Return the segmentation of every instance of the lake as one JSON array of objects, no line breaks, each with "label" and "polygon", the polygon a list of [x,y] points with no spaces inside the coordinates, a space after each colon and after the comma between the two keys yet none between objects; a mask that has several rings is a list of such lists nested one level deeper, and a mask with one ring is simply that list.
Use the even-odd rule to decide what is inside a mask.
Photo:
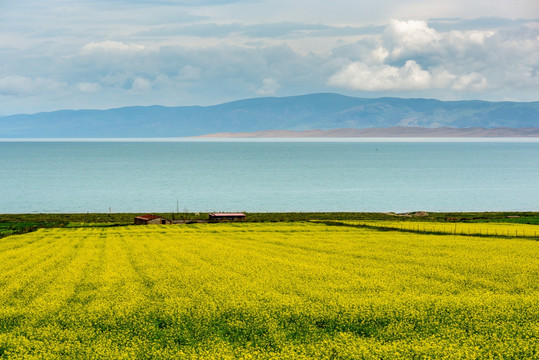
[{"label": "lake", "polygon": [[368,212],[447,211],[539,211],[539,144],[537,140],[520,141],[513,139],[494,141],[453,139],[448,141],[402,139],[385,140],[381,139],[267,140],[248,141],[237,140],[176,141],[0,141],[0,213],[77,212],[169,212],[177,210],[194,212],[221,211],[273,212],[298,211],[363,211]]}]

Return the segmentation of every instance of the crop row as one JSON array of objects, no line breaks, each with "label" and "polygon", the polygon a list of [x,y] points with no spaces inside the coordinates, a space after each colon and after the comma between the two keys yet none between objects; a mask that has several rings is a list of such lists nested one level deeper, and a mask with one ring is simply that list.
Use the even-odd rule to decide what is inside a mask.
[{"label": "crop row", "polygon": [[0,358],[12,359],[99,358],[111,359],[226,358],[299,359],[339,358],[349,359],[410,358],[532,358],[538,356],[539,320],[539,243],[521,238],[492,238],[379,231],[351,226],[331,226],[319,223],[242,224],[238,223],[67,229],[49,229],[0,239]]},{"label": "crop row", "polygon": [[341,221],[333,221],[328,223],[386,229],[416,232],[424,233],[439,234],[467,235],[482,236],[516,237],[539,238],[539,225],[534,225],[507,223],[489,223],[431,222],[385,221],[351,220],[345,220]]}]

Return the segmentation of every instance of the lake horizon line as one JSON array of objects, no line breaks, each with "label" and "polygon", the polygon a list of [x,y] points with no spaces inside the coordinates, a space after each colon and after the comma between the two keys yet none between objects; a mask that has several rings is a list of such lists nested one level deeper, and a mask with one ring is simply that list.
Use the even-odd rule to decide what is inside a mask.
[{"label": "lake horizon line", "polygon": [[293,143],[310,142],[343,143],[347,142],[354,143],[368,143],[379,142],[392,143],[420,142],[434,143],[438,142],[443,143],[454,143],[477,142],[493,143],[498,142],[508,143],[512,142],[525,143],[534,143],[539,142],[539,137],[273,137],[262,138],[252,137],[237,137],[207,138],[195,136],[196,137],[169,137],[163,138],[159,137],[145,138],[135,137],[131,138],[0,138],[0,142],[4,143],[15,142],[78,142],[199,142],[203,143],[220,142],[241,142],[245,143],[254,142],[274,142]]}]

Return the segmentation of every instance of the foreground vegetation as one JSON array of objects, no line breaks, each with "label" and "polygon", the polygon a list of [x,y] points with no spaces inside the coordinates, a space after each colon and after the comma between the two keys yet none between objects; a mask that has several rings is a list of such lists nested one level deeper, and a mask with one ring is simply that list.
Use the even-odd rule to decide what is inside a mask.
[{"label": "foreground vegetation", "polygon": [[539,357],[539,242],[529,239],[423,234],[358,227],[295,222],[291,223],[199,224],[174,226],[147,226],[64,228],[45,229],[0,240],[0,358],[11,359],[83,358],[136,359],[202,358],[379,359],[441,358],[462,359],[530,359]]},{"label": "foreground vegetation", "polygon": [[[514,223],[539,225],[539,212],[498,212],[436,213],[413,212],[405,214],[385,213],[339,212],[331,212],[327,213],[321,212],[312,213],[308,212],[293,212],[289,213],[247,213],[247,222],[288,222],[317,220],[330,221],[375,221],[406,222],[491,223]],[[39,228],[58,227],[106,226],[119,226],[133,224],[134,217],[142,214],[126,213],[73,213],[69,214],[53,213],[46,213],[42,214],[0,214],[0,237],[9,235],[29,232]],[[208,213],[154,213],[158,215],[173,220],[195,221],[208,219]]]},{"label": "foreground vegetation", "polygon": [[443,234],[466,235],[481,236],[504,237],[521,237],[526,238],[539,239],[539,226],[514,223],[479,223],[473,222],[469,223],[447,222],[432,222],[410,221],[384,221],[362,220],[345,220],[341,221],[320,221],[328,225],[349,226],[389,230],[397,230],[409,232],[428,234]]}]

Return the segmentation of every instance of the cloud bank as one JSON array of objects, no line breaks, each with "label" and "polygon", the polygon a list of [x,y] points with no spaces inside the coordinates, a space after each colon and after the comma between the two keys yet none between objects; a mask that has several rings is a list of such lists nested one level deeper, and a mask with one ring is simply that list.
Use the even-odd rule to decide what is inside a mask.
[{"label": "cloud bank", "polygon": [[[389,22],[380,39],[370,46],[376,48],[360,50],[357,56],[348,57],[350,63],[329,79],[329,85],[366,91],[427,90],[431,89],[451,91],[455,93],[469,91],[478,93],[487,90],[499,90],[507,87],[516,88],[533,87],[539,85],[536,72],[538,63],[537,54],[537,44],[533,44],[535,34],[530,33],[528,39],[521,37],[523,31],[517,32],[519,36],[508,36],[502,31],[484,30],[438,32],[429,26],[426,21],[401,21],[394,19]],[[520,62],[519,73],[511,66]]]},{"label": "cloud bank", "polygon": [[[0,115],[68,108],[104,108],[131,105],[204,105],[257,96],[280,96],[319,92],[336,92],[365,97],[384,96],[533,101],[539,98],[539,20],[496,17],[411,19],[395,17],[375,23],[356,22],[344,12],[339,23],[327,7],[327,2],[313,1],[309,10],[299,13],[299,2],[276,2],[288,14],[295,11],[296,17],[274,21],[257,19],[255,15],[265,9],[268,19],[277,18],[275,10],[264,1],[163,1],[156,3],[118,1],[105,12],[105,2],[73,2],[77,6],[54,0],[50,6],[35,2],[35,8],[3,5],[0,45]],[[416,8],[414,2],[399,2],[387,0],[376,6],[391,6],[406,15]],[[341,9],[353,9],[358,2],[338,0]],[[445,12],[458,15],[458,0]],[[519,3],[522,9],[533,9],[534,3],[524,1]],[[242,13],[248,10],[253,14],[250,19]],[[492,7],[509,12],[499,4]]]}]

